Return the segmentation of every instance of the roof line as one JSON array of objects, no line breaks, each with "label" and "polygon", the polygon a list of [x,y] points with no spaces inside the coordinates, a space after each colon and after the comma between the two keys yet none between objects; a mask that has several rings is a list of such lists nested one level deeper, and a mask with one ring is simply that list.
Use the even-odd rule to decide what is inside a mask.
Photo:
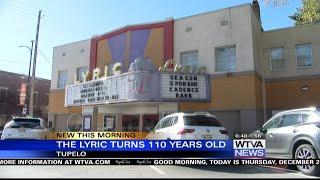
[{"label": "roof line", "polygon": [[[154,24],[166,22],[172,20],[180,20],[186,18],[190,18],[190,17],[202,15],[217,12],[223,10],[240,7],[243,6],[251,6],[251,3],[244,3],[246,4],[242,4],[234,6],[224,8],[211,11],[201,13],[193,15],[183,17],[179,18],[168,17],[163,20],[157,21],[148,22],[144,23],[131,24],[122,26],[118,28],[112,30],[101,34],[92,35],[92,38],[95,37],[104,36],[104,35],[112,33],[125,28],[137,26],[144,25]],[[52,48],[60,47],[58,46],[63,46],[75,43],[78,43],[84,41],[90,40],[91,38],[88,38],[88,39],[72,42],[60,45],[55,46]]]},{"label": "roof line", "polygon": [[87,39],[76,41],[64,44],[55,46],[52,47],[54,48],[62,46],[71,45],[69,44],[79,43],[85,41],[91,40],[91,38],[87,38]]},{"label": "roof line", "polygon": [[[29,76],[21,73],[17,73],[8,71],[0,70],[0,73],[6,73],[22,76],[27,77]],[[35,77],[35,79],[39,80],[52,81],[49,79],[41,78],[39,77]],[[32,76],[29,77],[32,78]]]},{"label": "roof line", "polygon": [[296,26],[284,27],[282,28],[267,30],[263,32],[265,33],[277,31],[281,31],[285,30],[296,29],[310,26],[319,25],[320,25],[320,22],[316,22],[318,23],[307,24]]},{"label": "roof line", "polygon": [[213,13],[220,11],[229,9],[236,8],[243,6],[249,6],[247,5],[251,6],[251,3],[244,3],[246,4],[242,4],[233,6],[220,9],[209,11],[205,12],[192,15],[183,17],[177,18],[174,20],[179,20],[189,18],[191,17],[203,15]]},{"label": "roof line", "polygon": [[164,20],[159,21],[155,21],[143,23],[131,24],[123,26],[120,27],[107,32],[102,34],[97,35],[93,35],[93,37],[98,37],[103,36],[109,34],[113,32],[119,31],[119,30],[131,27],[139,26],[144,25],[149,25],[154,24],[167,22],[172,20],[173,18],[171,17],[169,17]]}]

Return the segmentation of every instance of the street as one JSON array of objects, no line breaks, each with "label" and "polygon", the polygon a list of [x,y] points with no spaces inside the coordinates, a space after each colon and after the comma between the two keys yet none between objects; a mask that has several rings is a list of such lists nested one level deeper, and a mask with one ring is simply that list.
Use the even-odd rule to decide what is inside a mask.
[{"label": "street", "polygon": [[33,177],[42,178],[115,178],[315,178],[313,177],[307,176],[296,171],[284,169],[259,166],[206,166],[208,167],[202,166],[113,166],[108,166],[0,166],[0,178],[29,178]]}]

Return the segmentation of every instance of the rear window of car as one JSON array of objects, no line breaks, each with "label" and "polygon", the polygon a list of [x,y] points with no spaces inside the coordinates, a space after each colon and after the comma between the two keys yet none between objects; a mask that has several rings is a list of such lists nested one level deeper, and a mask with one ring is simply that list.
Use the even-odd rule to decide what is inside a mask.
[{"label": "rear window of car", "polygon": [[184,124],[190,126],[212,126],[219,127],[223,126],[221,124],[215,117],[203,115],[196,115],[192,116],[184,116]]},{"label": "rear window of car", "polygon": [[38,119],[29,119],[19,118],[15,118],[17,119],[13,119],[9,124],[9,128],[34,128],[40,126],[40,120]]},{"label": "rear window of car", "polygon": [[304,123],[319,122],[320,120],[320,115],[317,111],[316,113],[308,113],[302,114],[302,118]]}]

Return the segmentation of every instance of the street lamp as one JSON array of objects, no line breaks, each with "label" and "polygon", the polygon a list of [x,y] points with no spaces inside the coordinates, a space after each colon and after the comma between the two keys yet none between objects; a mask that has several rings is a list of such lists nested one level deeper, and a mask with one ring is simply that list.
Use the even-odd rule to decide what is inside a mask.
[{"label": "street lamp", "polygon": [[27,113],[30,105],[29,102],[30,102],[29,97],[29,91],[30,77],[31,65],[32,59],[33,43],[35,41],[31,40],[31,48],[27,46],[23,45],[17,46],[20,47],[24,47],[29,49],[30,53],[29,68],[28,75],[27,84],[26,99],[26,103],[25,107],[27,107],[27,110],[26,111]]}]

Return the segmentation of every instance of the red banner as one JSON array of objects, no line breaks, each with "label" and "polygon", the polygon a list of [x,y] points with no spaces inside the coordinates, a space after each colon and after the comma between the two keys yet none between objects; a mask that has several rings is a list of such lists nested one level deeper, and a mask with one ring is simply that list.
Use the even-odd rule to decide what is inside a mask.
[{"label": "red banner", "polygon": [[26,99],[26,95],[27,85],[24,83],[21,84],[20,93],[20,100],[19,105],[24,106],[25,104]]}]

